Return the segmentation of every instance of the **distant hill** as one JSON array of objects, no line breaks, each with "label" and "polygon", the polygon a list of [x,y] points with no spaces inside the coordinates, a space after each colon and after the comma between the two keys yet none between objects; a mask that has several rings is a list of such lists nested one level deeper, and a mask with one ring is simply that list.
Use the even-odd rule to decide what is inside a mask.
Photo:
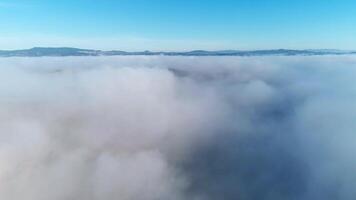
[{"label": "distant hill", "polygon": [[210,51],[200,50],[181,52],[156,52],[148,51],[130,52],[114,50],[110,51],[105,51],[88,49],[84,49],[65,47],[35,47],[30,49],[16,50],[0,50],[0,57],[28,57],[59,56],[95,56],[134,55],[154,55],[177,56],[270,56],[277,55],[288,56],[303,55],[307,56],[314,55],[341,55],[356,54],[356,51],[347,51],[330,49],[319,49],[297,50],[283,49],[261,50],[242,51],[236,50],[232,50]]}]

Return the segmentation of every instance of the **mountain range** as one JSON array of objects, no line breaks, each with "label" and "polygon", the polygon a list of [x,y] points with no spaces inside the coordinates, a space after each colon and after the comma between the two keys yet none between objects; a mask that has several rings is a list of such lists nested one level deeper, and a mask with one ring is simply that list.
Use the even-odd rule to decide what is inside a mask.
[{"label": "mountain range", "polygon": [[356,51],[348,51],[329,49],[313,49],[301,50],[283,49],[261,50],[229,50],[211,51],[199,50],[179,52],[179,51],[174,52],[162,51],[143,51],[131,52],[114,50],[108,51],[97,50],[89,49],[85,49],[66,47],[35,47],[30,49],[14,50],[0,50],[0,57],[31,57],[54,56],[112,56],[119,55],[123,56],[132,55],[153,55],[176,56],[269,56],[278,55],[289,56],[302,55],[306,56],[315,55],[343,55],[356,54]]}]

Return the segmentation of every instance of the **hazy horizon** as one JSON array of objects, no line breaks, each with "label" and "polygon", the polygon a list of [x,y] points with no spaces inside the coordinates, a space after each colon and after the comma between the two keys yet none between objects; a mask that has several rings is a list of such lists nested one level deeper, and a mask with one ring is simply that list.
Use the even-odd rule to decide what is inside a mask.
[{"label": "hazy horizon", "polygon": [[269,50],[301,50],[299,51],[306,50],[328,50],[347,51],[356,51],[355,49],[347,49],[327,48],[318,48],[310,49],[306,48],[296,49],[280,48],[264,49],[214,49],[194,49],[174,50],[157,50],[143,49],[132,51],[121,49],[116,48],[110,49],[101,49],[89,48],[85,48],[74,46],[46,46],[34,45],[36,46],[31,46],[27,48],[23,48],[5,49],[0,49],[1,50],[9,51],[18,50],[25,50],[37,48],[71,48],[75,49],[94,50],[106,51],[117,50],[131,52],[141,52],[145,51],[164,52],[175,52],[198,51],[200,50],[205,51],[250,51]]}]

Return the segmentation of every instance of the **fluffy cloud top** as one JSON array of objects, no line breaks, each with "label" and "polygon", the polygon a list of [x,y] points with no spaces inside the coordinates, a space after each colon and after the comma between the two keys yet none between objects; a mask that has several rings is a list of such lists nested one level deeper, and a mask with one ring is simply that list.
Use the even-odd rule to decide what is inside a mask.
[{"label": "fluffy cloud top", "polygon": [[0,199],[15,200],[103,200],[212,199],[247,199],[278,199],[355,199],[356,167],[355,151],[356,87],[353,80],[356,70],[356,57],[340,56],[306,57],[136,57],[122,57],[15,58],[0,58]]}]

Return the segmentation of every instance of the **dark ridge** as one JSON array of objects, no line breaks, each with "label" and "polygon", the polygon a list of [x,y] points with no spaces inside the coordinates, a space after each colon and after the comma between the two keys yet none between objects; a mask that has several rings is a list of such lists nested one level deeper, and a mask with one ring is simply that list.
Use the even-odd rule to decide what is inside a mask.
[{"label": "dark ridge", "polygon": [[176,56],[272,56],[277,55],[288,56],[305,55],[303,56],[320,55],[343,55],[356,54],[356,51],[348,51],[329,49],[331,50],[326,49],[314,50],[310,49],[306,50],[277,49],[265,50],[254,50],[248,51],[232,50],[210,51],[202,50],[198,50],[182,52],[163,52],[145,51],[131,52],[116,50],[106,51],[89,49],[85,49],[66,47],[35,47],[30,49],[14,50],[0,50],[0,57],[31,57],[54,56],[112,56],[119,55],[123,56],[132,55],[153,55]]}]

